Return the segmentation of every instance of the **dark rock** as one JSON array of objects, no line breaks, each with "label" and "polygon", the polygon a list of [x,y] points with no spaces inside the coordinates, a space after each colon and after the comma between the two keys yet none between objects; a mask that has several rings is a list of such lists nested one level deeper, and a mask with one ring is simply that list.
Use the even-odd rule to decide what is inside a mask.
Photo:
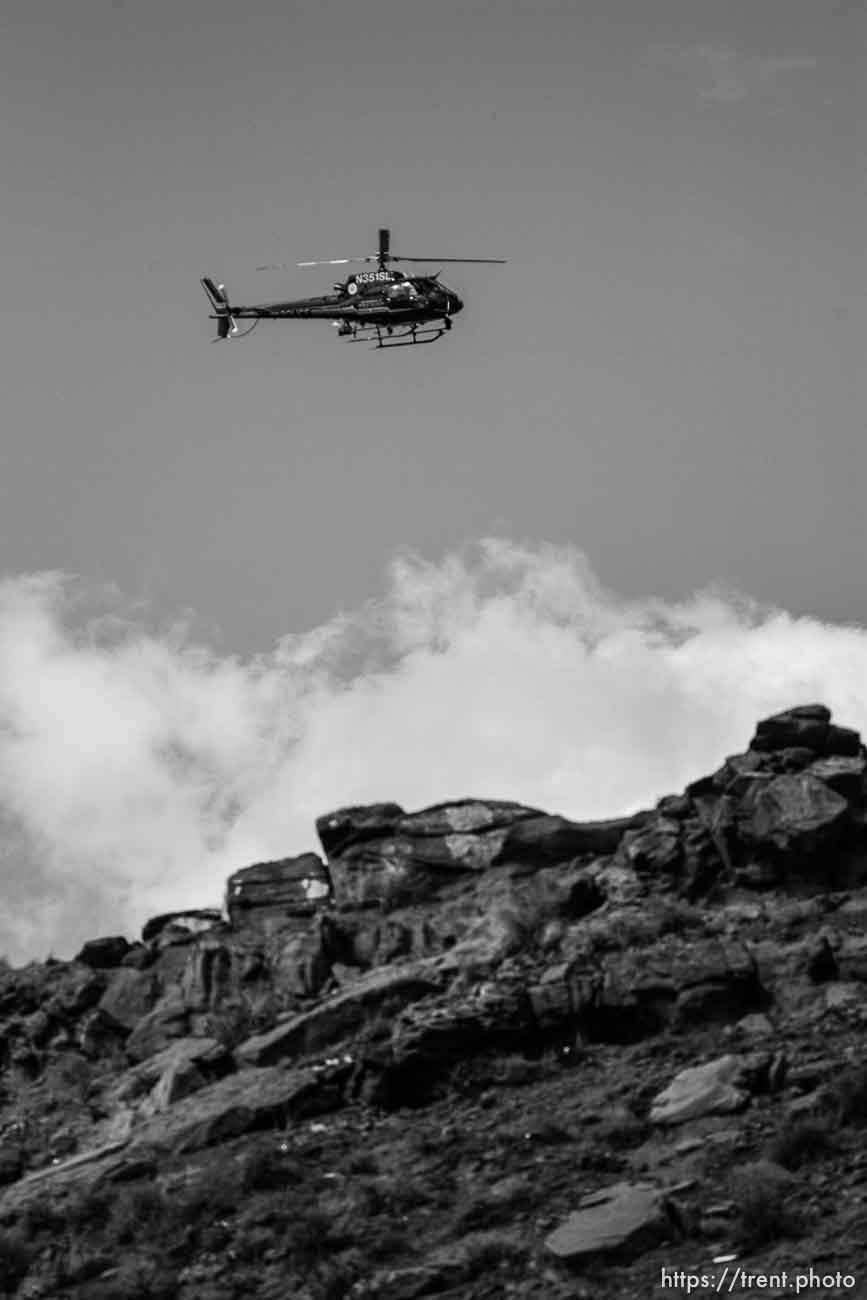
[{"label": "dark rock", "polygon": [[766,997],[755,956],[740,942],[714,942],[685,958],[684,964],[677,974],[679,990],[675,1008],[675,1020],[679,1026],[735,1020],[749,1011],[762,1008]]},{"label": "dark rock", "polygon": [[174,1002],[157,1004],[154,1009],[137,1021],[132,1032],[126,1041],[126,1052],[134,1060],[142,1060],[157,1053],[170,1045],[173,1040],[185,1037],[189,1031],[189,1013],[186,1008]]},{"label": "dark rock", "polygon": [[838,979],[838,967],[834,952],[826,936],[819,936],[809,946],[806,957],[806,970],[809,977],[814,983],[821,983]]},{"label": "dark rock", "polygon": [[574,822],[559,816],[542,815],[523,818],[510,827],[492,864],[516,863],[536,867],[565,862],[578,856],[614,853],[625,833],[642,825],[649,814],[640,814],[636,816],[597,822]]},{"label": "dark rock", "polygon": [[405,815],[404,809],[394,802],[346,807],[320,817],[316,821],[316,830],[328,860],[339,855],[352,845],[371,839],[387,838],[394,834],[398,824]]},{"label": "dark rock", "polygon": [[264,924],[268,920],[311,916],[328,901],[331,891],[331,884],[327,868],[317,854],[311,852],[295,857],[255,864],[235,872],[227,881],[226,905],[231,923],[235,927],[252,924]]},{"label": "dark rock", "polygon": [[374,920],[364,915],[350,919],[327,914],[322,917],[322,940],[328,960],[332,963],[364,968],[387,964],[401,957],[421,958],[432,954],[437,947],[435,933],[428,927],[424,930],[393,918]]},{"label": "dark rock", "polygon": [[770,771],[774,774],[794,773],[803,770],[812,764],[816,759],[815,751],[805,746],[793,746],[774,751],[763,757]]},{"label": "dark rock", "polygon": [[54,1019],[44,1010],[40,1009],[25,1018],[22,1027],[24,1036],[29,1043],[38,1048],[45,1046],[52,1035],[56,1026]]},{"label": "dark rock", "polygon": [[742,842],[760,850],[770,850],[776,858],[783,857],[797,867],[806,863],[818,853],[840,843],[849,825],[849,809],[846,800],[809,772],[778,776],[753,786],[741,801],[738,813],[738,831]]},{"label": "dark rock", "polygon": [[529,996],[521,983],[504,980],[481,985],[466,996],[435,999],[409,1007],[396,1018],[391,1043],[392,1063],[396,1073],[411,1089],[419,1083],[423,1088],[460,1059],[494,1047],[509,1050],[521,1049],[538,1041],[538,1030]]},{"label": "dark rock", "polygon": [[74,960],[96,970],[109,969],[120,965],[130,949],[130,943],[122,936],[111,936],[92,940],[85,943]]},{"label": "dark rock", "polygon": [[45,1004],[45,1009],[50,1016],[66,1019],[75,1019],[95,1006],[100,1000],[106,987],[106,978],[102,973],[71,966],[64,973],[57,985],[53,994]]},{"label": "dark rock", "polygon": [[[378,904],[388,906],[407,905],[434,897],[443,885],[463,873],[478,873],[503,860],[500,855],[510,829],[523,820],[545,816],[537,810],[507,801],[469,799],[433,806],[411,814],[395,815],[396,805],[374,805],[372,809],[346,809],[316,823],[329,856],[329,867],[336,903],[339,908],[355,908]],[[334,843],[342,845],[339,855],[334,854]]]},{"label": "dark rock", "polygon": [[712,789],[705,791],[692,790],[693,796],[715,793],[724,793],[737,798],[749,787],[752,778],[758,775],[770,775],[767,756],[758,752],[748,751],[747,753],[729,756],[710,780]]},{"label": "dark rock", "polygon": [[691,815],[693,807],[693,801],[687,793],[679,795],[667,795],[658,800],[655,811],[666,818],[684,819]]},{"label": "dark rock", "polygon": [[867,771],[867,759],[860,755],[851,757],[835,756],[817,760],[811,763],[809,769],[810,774],[819,779],[850,803],[854,803],[863,798]]},{"label": "dark rock", "polygon": [[760,721],[749,747],[754,751],[767,752],[802,746],[821,756],[857,756],[860,748],[860,737],[857,731],[836,726],[830,723],[831,713],[825,706],[816,704],[797,707]]},{"label": "dark rock", "polygon": [[182,1004],[190,1011],[215,1011],[231,995],[233,983],[233,956],[231,947],[216,934],[206,933],[199,937],[183,955],[183,965],[173,971],[167,971],[165,954],[156,967],[164,987],[176,984]]},{"label": "dark rock", "polygon": [[597,910],[606,902],[607,896],[598,878],[589,871],[582,871],[568,886],[564,903],[564,914],[571,918],[579,919]]},{"label": "dark rock", "polygon": [[147,944],[158,938],[168,926],[176,932],[174,937],[181,938],[197,934],[221,924],[223,920],[222,914],[219,909],[207,908],[205,909],[194,909],[158,915],[145,923],[142,932],[142,941]]},{"label": "dark rock", "polygon": [[331,974],[332,960],[325,948],[323,932],[318,925],[308,930],[281,936],[279,949],[274,953],[271,965],[274,989],[302,998],[318,995],[326,985]]},{"label": "dark rock", "polygon": [[25,1153],[21,1147],[5,1143],[0,1149],[0,1187],[18,1180],[24,1172],[26,1161]]},{"label": "dark rock", "polygon": [[149,946],[138,941],[132,945],[122,961],[122,966],[138,970],[142,970],[153,964],[157,954]]},{"label": "dark rock", "polygon": [[82,1018],[77,1028],[77,1042],[81,1051],[86,1057],[96,1060],[106,1056],[111,1056],[125,1039],[129,1030],[99,1006]]},{"label": "dark rock", "polygon": [[132,1030],[142,1017],[151,1011],[159,995],[159,986],[152,972],[135,970],[122,967],[110,975],[108,985],[99,1003],[99,1007],[111,1021],[128,1031]]},{"label": "dark rock", "polygon": [[624,833],[617,855],[640,873],[668,875],[677,874],[682,862],[681,823],[673,818],[654,814],[643,828]]}]

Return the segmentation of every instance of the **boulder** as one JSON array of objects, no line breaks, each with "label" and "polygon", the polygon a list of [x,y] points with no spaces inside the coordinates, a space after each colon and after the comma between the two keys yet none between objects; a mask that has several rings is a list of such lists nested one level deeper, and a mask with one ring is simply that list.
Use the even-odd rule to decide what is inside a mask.
[{"label": "boulder", "polygon": [[790,747],[806,747],[818,755],[858,756],[860,748],[860,737],[857,731],[832,725],[830,709],[820,703],[796,707],[758,722],[755,735],[750,742],[750,749],[759,752],[777,751]]},{"label": "boulder", "polygon": [[231,924],[237,928],[244,925],[263,925],[268,921],[284,921],[290,918],[311,916],[330,898],[331,884],[327,868],[317,854],[310,852],[295,857],[254,864],[236,872],[227,880],[226,905]]},{"label": "boulder", "polygon": [[159,995],[158,982],[152,972],[122,967],[111,974],[108,985],[99,1002],[99,1009],[116,1024],[125,1030],[131,1031],[140,1020],[151,1011]]},{"label": "boulder", "polygon": [[730,1054],[680,1072],[668,1087],[656,1096],[651,1106],[650,1117],[652,1122],[665,1125],[678,1124],[708,1115],[733,1113],[743,1110],[749,1103],[750,1093],[742,1086],[744,1077],[744,1060],[740,1057]]},{"label": "boulder", "polygon": [[395,803],[380,803],[371,805],[362,805],[345,807],[320,817],[316,821],[316,830],[326,856],[330,860],[344,852],[350,845],[360,843],[366,840],[387,838],[393,834],[402,818],[406,815],[403,808]]},{"label": "boulder", "polygon": [[820,852],[836,845],[843,839],[849,823],[849,809],[846,799],[809,771],[797,774],[783,775],[755,782],[741,800],[737,813],[738,834],[743,843],[754,850],[769,852],[778,860],[783,857],[790,865],[800,866]]},{"label": "boulder", "polygon": [[137,1022],[125,1045],[128,1056],[135,1060],[140,1061],[161,1051],[177,1039],[187,1036],[189,1029],[189,1011],[174,999],[161,1003]]},{"label": "boulder", "polygon": [[584,1197],[579,1203],[579,1209],[545,1239],[545,1250],[564,1265],[579,1265],[589,1258],[600,1255],[630,1260],[670,1237],[672,1229],[666,1199],[660,1189],[651,1184],[621,1182]]},{"label": "boulder", "polygon": [[142,941],[147,944],[157,939],[168,929],[174,932],[171,936],[164,936],[171,941],[181,940],[210,929],[223,923],[223,917],[220,909],[206,908],[174,912],[159,915],[146,922],[142,931]]},{"label": "boulder", "polygon": [[121,965],[131,946],[124,936],[110,936],[87,941],[73,960],[96,970],[109,969]]},{"label": "boulder", "polygon": [[655,875],[673,875],[679,871],[682,861],[681,824],[677,819],[654,813],[641,828],[627,831],[623,836],[617,855],[618,859],[640,873]]}]

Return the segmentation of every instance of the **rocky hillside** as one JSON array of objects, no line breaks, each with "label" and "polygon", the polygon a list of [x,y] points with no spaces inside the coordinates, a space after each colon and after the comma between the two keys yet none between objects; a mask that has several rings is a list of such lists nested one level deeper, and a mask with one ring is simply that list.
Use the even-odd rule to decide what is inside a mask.
[{"label": "rocky hillside", "polygon": [[526,1297],[542,1300],[702,1295],[730,1286],[740,1294],[867,1297],[867,927],[867,753],[857,732],[833,724],[826,707],[808,704],[760,722],[748,749],[646,811],[614,821],[579,823],[515,803],[464,799],[409,814],[396,804],[343,808],[318,820],[321,852],[240,869],[228,879],[225,908],[154,917],[135,943],[121,936],[94,938],[74,959],[0,971],[0,1287],[3,1295],[39,1300],[301,1300]]}]

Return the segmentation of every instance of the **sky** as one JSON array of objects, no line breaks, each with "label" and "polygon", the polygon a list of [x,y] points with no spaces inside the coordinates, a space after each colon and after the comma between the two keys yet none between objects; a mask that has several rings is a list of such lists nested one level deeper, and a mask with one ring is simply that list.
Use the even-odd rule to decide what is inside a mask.
[{"label": "sky", "polygon": [[[825,699],[843,724],[867,727],[864,395],[867,304],[863,242],[867,14],[851,0],[533,0],[350,0],[134,2],[7,0],[0,15],[0,148],[4,169],[0,326],[0,818],[3,824],[0,945],[17,962],[50,950],[65,956],[95,931],[132,933],[154,910],[219,902],[226,874],[251,861],[315,848],[314,816],[350,801],[393,797],[411,807],[472,793],[514,798],[579,817],[631,812],[745,746],[757,717],[785,704]],[[207,273],[244,302],[327,292],[329,269],[257,272],[262,263],[369,254],[386,225],[398,254],[508,258],[506,267],[450,267],[444,278],[467,306],[437,345],[383,354],[343,343],[324,322],[267,322],[247,340],[215,346],[198,277]]]}]

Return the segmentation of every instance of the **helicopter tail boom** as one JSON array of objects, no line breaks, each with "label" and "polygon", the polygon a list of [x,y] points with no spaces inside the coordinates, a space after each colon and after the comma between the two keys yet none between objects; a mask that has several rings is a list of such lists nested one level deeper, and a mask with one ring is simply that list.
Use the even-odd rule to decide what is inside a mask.
[{"label": "helicopter tail boom", "polygon": [[203,277],[200,282],[213,309],[212,319],[217,319],[217,341],[226,339],[231,334],[238,334],[238,328],[229,303],[224,285],[217,286],[209,277]]}]

